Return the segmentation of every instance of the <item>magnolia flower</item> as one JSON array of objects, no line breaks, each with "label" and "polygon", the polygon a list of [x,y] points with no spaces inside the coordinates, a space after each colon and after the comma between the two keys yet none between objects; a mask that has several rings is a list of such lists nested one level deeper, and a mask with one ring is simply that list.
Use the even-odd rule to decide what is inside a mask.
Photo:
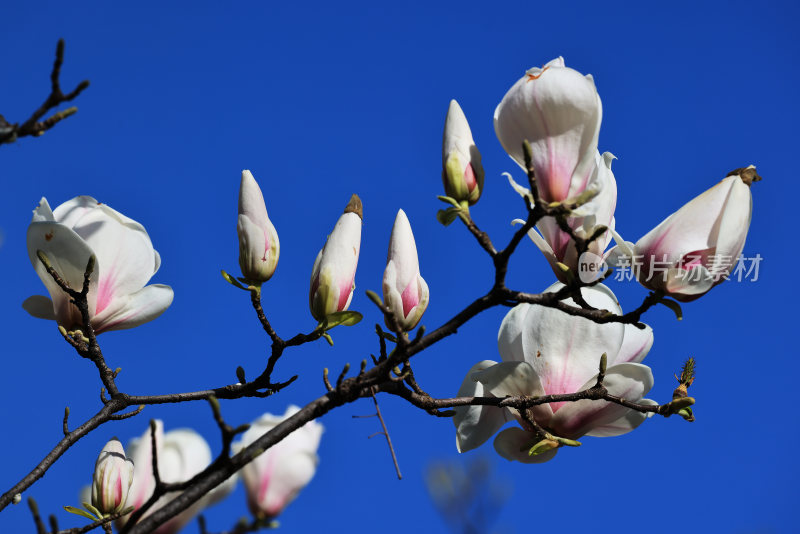
[{"label": "magnolia flower", "polygon": [[350,304],[355,286],[354,281],[359,255],[363,214],[362,204],[358,195],[353,195],[315,261],[312,272],[309,302],[312,315],[316,320],[321,321],[331,313],[347,310]]},{"label": "magnolia flower", "polygon": [[671,215],[634,244],[622,240],[619,236],[615,235],[618,244],[610,261],[619,266],[633,266],[638,279],[644,286],[652,290],[661,291],[681,301],[690,301],[698,298],[723,281],[735,266],[744,246],[751,218],[752,202],[750,187],[753,181],[761,180],[753,166],[735,171],[715,186],[695,198]]},{"label": "magnolia flower", "polygon": [[586,189],[593,174],[602,112],[602,106],[591,75],[585,76],[565,66],[563,58],[559,57],[549,62],[542,68],[532,68],[512,86],[495,110],[494,123],[497,136],[506,152],[524,169],[523,140],[531,144],[533,165],[541,198],[547,202],[560,201],[578,196]]},{"label": "magnolia flower", "polygon": [[469,125],[463,112],[456,100],[451,100],[446,119],[443,140],[443,170],[442,177],[446,195],[460,202],[465,202],[469,205],[476,204],[483,190],[484,176],[480,153],[475,145]]},{"label": "magnolia flower", "polygon": [[[567,274],[557,263],[564,265],[585,282],[592,282],[603,272],[604,259],[609,255],[605,251],[612,238],[610,230],[614,229],[615,224],[614,213],[616,205],[617,193],[616,181],[611,170],[611,164],[614,158],[613,154],[607,152],[602,155],[596,153],[594,173],[590,183],[595,195],[590,200],[573,211],[567,222],[577,236],[587,239],[603,226],[608,229],[590,243],[586,254],[579,257],[577,249],[570,235],[560,229],[555,219],[551,217],[542,218],[537,224],[538,232],[534,229],[528,230],[528,236],[544,255],[559,280],[564,283],[568,282]],[[516,184],[508,175],[513,187],[522,195],[530,197],[530,191]],[[521,219],[515,219],[512,223],[525,224]]]},{"label": "magnolia flower", "polygon": [[[502,363],[485,360],[472,367],[456,396],[536,396],[577,392],[595,386],[602,353],[607,354],[607,370],[603,384],[611,394],[634,402],[655,404],[643,397],[653,385],[651,369],[639,363],[652,346],[653,334],[651,327],[639,331],[635,326],[616,323],[598,324],[584,318],[569,315],[555,309],[536,305],[520,304],[511,310],[503,320],[498,337],[498,345]],[[490,406],[456,407],[457,447],[461,453],[476,448],[487,440],[508,421],[515,420],[522,426],[508,428],[499,433],[493,442],[497,452],[506,459],[529,463],[542,463],[556,455],[556,448],[534,455],[528,455],[529,448],[543,439],[515,409]],[[536,405],[529,410],[529,416],[544,429],[559,437],[573,439],[586,435],[602,437],[619,435],[629,432],[646,419],[645,414],[605,401],[582,400]],[[596,308],[621,313],[616,297],[606,286],[598,285],[581,289],[585,300]],[[564,285],[556,283],[545,291],[556,291]]]},{"label": "magnolia flower", "polygon": [[91,504],[104,514],[113,514],[124,509],[133,478],[134,466],[132,460],[126,457],[125,452],[119,440],[115,437],[104,446],[96,462],[91,490]]},{"label": "magnolia flower", "polygon": [[390,240],[387,263],[383,279],[383,294],[386,305],[392,310],[395,317],[404,331],[411,330],[417,325],[428,305],[429,299],[429,291],[426,283],[420,274],[417,251],[413,234],[407,216],[401,208],[397,213]]},{"label": "magnolia flower", "polygon": [[268,217],[262,192],[250,171],[245,169],[242,173],[239,198],[237,231],[239,239],[239,262],[243,276],[247,281],[261,283],[270,279],[276,269],[279,257],[280,247],[277,232]]},{"label": "magnolia flower", "polygon": [[[176,483],[188,480],[199,473],[211,463],[212,457],[211,450],[202,436],[190,429],[177,429],[164,433],[162,420],[155,420],[155,444],[159,476],[164,483]],[[134,439],[128,445],[128,451],[135,464],[133,482],[130,491],[127,505],[138,509],[151,497],[155,487],[155,480],[152,467],[152,438],[151,429],[149,428],[140,438]],[[203,509],[219,501],[234,489],[236,479],[235,475],[207,494],[194,504],[172,518],[155,530],[155,534],[175,534]],[[160,498],[144,515],[146,517],[176,497],[178,493],[168,493]],[[125,516],[119,520],[120,526],[124,524],[129,516]]]},{"label": "magnolia flower", "polygon": [[[318,462],[317,451],[323,429],[323,425],[311,420],[262,453],[254,460],[240,469],[246,491],[248,505],[254,516],[261,518],[270,518],[279,515],[282,511],[313,478]],[[300,408],[290,405],[282,417],[266,413],[252,423],[239,442],[234,444],[234,451],[238,453],[277,425],[297,412]]]},{"label": "magnolia flower", "polygon": [[148,234],[140,224],[88,196],[79,196],[62,204],[52,211],[46,199],[42,198],[34,213],[27,234],[27,245],[30,259],[37,273],[50,293],[50,298],[38,295],[27,298],[22,305],[34,317],[54,320],[69,331],[80,328],[82,323],[79,311],[70,301],[70,297],[56,284],[37,257],[37,251],[43,252],[56,272],[71,288],[81,289],[88,260],[94,255],[96,260],[87,298],[91,323],[95,333],[131,328],[153,320],[164,312],[172,302],[173,292],[169,286],[158,284],[144,286],[160,266],[160,255],[154,250]]}]

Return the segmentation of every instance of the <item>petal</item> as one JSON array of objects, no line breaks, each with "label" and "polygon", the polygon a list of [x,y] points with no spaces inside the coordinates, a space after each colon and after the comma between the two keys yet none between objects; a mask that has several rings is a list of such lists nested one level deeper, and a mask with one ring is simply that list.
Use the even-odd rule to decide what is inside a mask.
[{"label": "petal", "polygon": [[[577,391],[586,381],[597,373],[600,358],[603,352],[613,359],[621,347],[624,334],[624,326],[618,323],[598,324],[584,318],[569,315],[556,309],[534,305],[529,307],[522,324],[522,344],[525,361],[531,364],[539,377],[547,394],[571,393]],[[600,284],[582,290],[583,298],[595,308],[617,313],[621,311],[614,295],[607,287]],[[558,283],[548,288],[547,292],[557,291],[562,285]],[[554,404],[554,411],[558,410],[559,404]],[[574,305],[571,300],[563,301]]]},{"label": "petal", "polygon": [[642,256],[646,268],[650,258],[663,259],[670,265],[677,263],[684,255],[692,251],[701,250],[716,246],[716,236],[720,219],[732,188],[742,180],[737,176],[732,176],[723,180],[715,186],[690,201],[649,232],[636,243],[636,253]]},{"label": "petal", "polygon": [[525,361],[525,356],[522,341],[522,335],[525,319],[532,305],[526,303],[522,303],[514,307],[507,313],[502,322],[498,335],[498,349],[503,361]]},{"label": "petal", "polygon": [[645,325],[645,329],[640,329],[633,325],[627,324],[625,327],[623,342],[617,357],[613,360],[609,358],[609,365],[627,362],[640,363],[648,353],[653,344],[654,338],[653,330],[649,325]]},{"label": "petal", "polygon": [[54,219],[64,225],[70,228],[74,227],[77,222],[81,218],[88,212],[96,208],[99,204],[97,200],[89,196],[77,196],[58,206],[53,212]]},{"label": "petal", "polygon": [[[466,452],[480,446],[504,425],[511,417],[507,409],[490,406],[459,406],[454,408],[455,414],[453,419],[456,429],[456,444],[459,452]],[[486,396],[483,385],[472,378],[473,374],[496,364],[496,362],[489,360],[484,360],[474,365],[467,374],[457,394],[458,397],[479,397]]]},{"label": "petal", "polygon": [[98,278],[96,313],[100,315],[116,298],[122,298],[143,288],[152,276],[156,262],[154,249],[148,235],[142,226],[105,205],[100,204],[97,208],[86,211],[72,228],[94,251],[101,269]]},{"label": "petal", "polygon": [[[637,427],[652,415],[652,412],[645,413],[634,410],[628,410],[628,412],[618,419],[609,423],[595,428],[585,435],[596,437],[612,437],[621,435],[629,432]],[[641,399],[637,403],[645,405],[657,406],[658,403],[650,399]]]},{"label": "petal", "polygon": [[[545,394],[541,381],[531,365],[527,361],[519,362],[512,361],[510,362],[502,362],[472,374],[472,379],[483,384],[484,390],[489,394],[496,397],[515,396],[541,396]],[[534,418],[539,424],[547,425],[553,413],[549,404],[542,404],[529,408]],[[511,413],[518,414],[517,410],[511,408]]]},{"label": "petal", "polygon": [[[564,403],[556,412],[551,422],[551,427],[558,436],[574,439],[614,422],[621,418],[626,416],[630,409],[610,402],[598,400],[580,400],[580,401]],[[622,363],[608,368],[604,384],[610,394],[635,402],[640,400],[651,388],[653,384],[653,377],[650,368],[644,365],[636,363]],[[578,391],[590,388],[596,384],[596,376],[585,383]]]},{"label": "petal", "polygon": [[37,318],[49,320],[56,320],[52,299],[39,295],[35,295],[30,297],[29,297],[23,302],[22,307],[31,315]]},{"label": "petal", "polygon": [[556,455],[558,449],[553,449],[541,454],[532,456],[527,453],[530,447],[534,445],[537,440],[534,434],[517,427],[511,427],[504,430],[498,434],[494,441],[494,448],[502,457],[510,461],[517,461],[528,464],[543,463],[548,461]]},{"label": "petal", "polygon": [[[89,259],[93,254],[92,248],[71,229],[59,223],[42,221],[29,224],[27,235],[27,245],[30,261],[50,294],[53,304],[54,314],[60,324],[69,330],[81,324],[80,314],[67,295],[55,282],[41,263],[37,255],[38,250],[44,252],[56,273],[72,288],[78,290],[82,287],[84,275]],[[97,287],[96,280],[102,268],[98,261],[95,267],[95,275],[90,278],[89,306],[91,314],[94,307],[93,296]]]},{"label": "petal", "polygon": [[119,330],[132,328],[148,322],[160,316],[171,304],[174,296],[171,287],[160,284],[151,284],[132,294],[120,296],[112,301],[111,305],[93,318],[92,323],[97,333],[113,330]]},{"label": "petal", "polygon": [[[734,180],[720,219],[719,230],[716,239],[716,252],[714,264],[711,268],[711,272],[716,274],[727,273],[731,271],[743,249],[751,220],[752,206],[752,198],[750,188],[741,180]],[[728,263],[727,269],[723,264]]]}]

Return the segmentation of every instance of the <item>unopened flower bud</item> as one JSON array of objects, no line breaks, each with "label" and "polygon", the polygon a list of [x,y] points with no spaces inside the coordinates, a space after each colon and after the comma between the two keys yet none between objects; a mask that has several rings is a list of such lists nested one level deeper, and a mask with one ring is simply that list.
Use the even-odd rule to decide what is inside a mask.
[{"label": "unopened flower bud", "polygon": [[261,191],[253,176],[249,170],[243,170],[242,175],[239,198],[237,230],[239,241],[239,262],[244,278],[250,282],[259,283],[265,282],[273,275],[278,263],[280,248],[277,232],[268,217],[263,196]]},{"label": "unopened flower bud", "polygon": [[405,331],[412,330],[419,322],[428,305],[429,299],[429,291],[426,283],[420,274],[417,251],[412,231],[407,217],[403,210],[399,210],[394,225],[391,235],[386,268],[383,279],[383,294],[386,305],[391,309],[401,328]]},{"label": "unopened flower bud", "polygon": [[357,195],[353,195],[317,257],[312,271],[309,303],[312,315],[316,320],[321,321],[331,313],[347,310],[351,301],[360,247],[363,212],[362,203]]},{"label": "unopened flower bud", "polygon": [[481,155],[474,143],[471,131],[465,115],[456,100],[451,100],[445,124],[443,143],[443,171],[442,176],[446,195],[461,203],[465,201],[469,205],[475,204],[480,197],[483,188],[484,178],[484,172],[481,162]]},{"label": "unopened flower bud", "polygon": [[121,443],[117,438],[113,438],[103,448],[96,462],[91,491],[92,505],[104,514],[112,514],[124,510],[129,490],[133,480],[133,462],[126,455]]}]

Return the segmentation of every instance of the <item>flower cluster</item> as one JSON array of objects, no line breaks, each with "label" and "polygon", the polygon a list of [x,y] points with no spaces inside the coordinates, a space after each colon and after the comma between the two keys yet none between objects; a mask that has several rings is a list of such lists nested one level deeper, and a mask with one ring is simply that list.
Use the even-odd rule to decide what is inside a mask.
[{"label": "flower cluster", "polygon": [[[670,296],[680,301],[694,300],[728,277],[743,249],[751,217],[751,184],[759,179],[754,166],[735,170],[718,184],[679,209],[634,244],[623,240],[615,228],[617,182],[611,170],[612,153],[597,150],[603,108],[591,74],[585,76],[567,66],[560,56],[540,68],[530,68],[508,91],[494,112],[495,133],[506,152],[525,172],[535,191],[520,185],[508,174],[512,186],[532,208],[538,201],[545,207],[565,207],[566,213],[540,218],[527,234],[544,255],[560,282],[546,291],[575,284],[577,276],[585,284],[594,283],[580,291],[585,302],[595,308],[621,314],[616,298],[607,287],[596,283],[604,273],[603,265],[629,266],[633,258],[644,258],[642,268],[633,271],[639,282],[660,297]],[[486,359],[470,368],[458,396],[536,396],[575,393],[596,385],[601,355],[606,354],[608,368],[602,383],[610,394],[645,406],[653,402],[642,398],[652,386],[653,378],[649,368],[640,364],[653,342],[652,328],[642,330],[620,324],[598,324],[551,309],[522,303],[507,313],[498,334],[501,363]],[[498,453],[508,459],[529,463],[548,461],[565,442],[582,436],[615,436],[630,431],[646,419],[643,413],[604,401],[582,400],[576,402],[538,404],[524,413],[508,408],[477,406],[459,407],[454,418],[458,448],[462,452],[480,446],[506,423],[515,419],[520,427],[505,428],[493,441]],[[445,176],[451,168],[461,169],[464,154],[477,154],[467,121],[458,105],[451,104],[445,127],[445,147],[461,147],[458,167],[445,160]],[[657,257],[662,264],[659,277],[652,262]],[[613,236],[618,246],[607,250]]]}]

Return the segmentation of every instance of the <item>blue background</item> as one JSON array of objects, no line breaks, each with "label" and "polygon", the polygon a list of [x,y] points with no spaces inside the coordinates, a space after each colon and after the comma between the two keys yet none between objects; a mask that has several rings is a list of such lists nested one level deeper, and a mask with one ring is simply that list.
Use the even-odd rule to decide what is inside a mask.
[{"label": "blue background", "polygon": [[[164,263],[152,282],[169,283],[175,290],[175,303],[160,319],[134,330],[104,334],[100,339],[109,365],[123,367],[117,384],[128,393],[153,394],[220,386],[234,382],[237,364],[253,376],[264,367],[268,347],[245,294],[222,281],[219,269],[237,270],[236,207],[240,170],[250,168],[261,185],[283,248],[277,273],[264,289],[265,309],[283,337],[314,328],[306,303],[313,260],[352,192],[364,199],[365,221],[353,308],[367,315],[358,327],[335,330],[333,349],[322,341],[287,352],[276,368],[276,379],[300,373],[300,379],[277,397],[222,403],[224,415],[233,425],[249,421],[266,411],[282,414],[287,403],[303,404],[323,393],[321,370],[358,362],[378,349],[372,325],[380,319],[362,290],[379,290],[389,234],[397,208],[406,210],[415,232],[423,275],[431,288],[431,305],[422,323],[435,328],[491,286],[491,262],[458,223],[446,229],[434,221],[441,189],[441,135],[448,101],[457,98],[469,120],[487,172],[484,196],[471,213],[500,246],[513,233],[508,221],[522,215],[520,201],[499,173],[519,171],[494,138],[491,113],[506,91],[526,70],[563,54],[568,66],[593,74],[605,108],[599,146],[619,156],[613,167],[619,187],[617,228],[633,241],[734,168],[754,163],[766,180],[754,186],[754,216],[744,254],[764,256],[757,282],[727,282],[685,308],[681,323],[664,307],[645,316],[655,328],[655,344],[647,360],[657,379],[651,398],[668,401],[682,360],[691,355],[698,359],[696,423],[658,417],[620,439],[591,439],[544,465],[507,464],[489,445],[459,458],[455,450],[453,425],[384,395],[380,399],[405,478],[396,481],[385,443],[366,436],[378,430],[377,421],[350,418],[373,411],[371,401],[363,400],[325,416],[318,475],[280,519],[286,532],[448,532],[425,491],[424,470],[431,461],[488,455],[514,492],[498,523],[509,531],[686,532],[792,532],[797,522],[797,421],[794,289],[797,133],[797,5],[789,2],[548,3],[486,2],[378,3],[162,3],[4,3],[0,10],[0,110],[10,122],[21,121],[44,99],[56,39],[66,38],[65,90],[87,77],[93,84],[76,102],[81,111],[40,138],[0,147],[0,204],[3,346],[0,475],[4,492],[32,468],[59,439],[64,405],[71,406],[73,427],[99,409],[99,380],[93,366],[73,354],[52,324],[29,317],[19,306],[27,296],[44,292],[26,253],[25,232],[33,209],[43,194],[55,206],[78,194],[89,194],[145,225]],[[135,419],[110,423],[79,442],[31,490],[45,513],[57,512],[64,527],[83,523],[61,510],[90,479],[96,454],[113,434],[125,441],[144,432],[149,418],[162,418],[168,428],[195,427],[218,450],[218,435],[206,403],[150,407]],[[453,396],[468,368],[478,360],[497,357],[496,332],[505,310],[495,308],[413,360],[419,381],[435,396]],[[554,278],[539,251],[526,240],[512,263],[509,285],[531,291],[543,290]],[[242,486],[227,501],[205,513],[213,532],[228,528],[246,511]],[[30,514],[24,504],[0,512],[0,532],[33,532]],[[636,307],[646,293],[638,284],[611,283],[626,310]]]}]

